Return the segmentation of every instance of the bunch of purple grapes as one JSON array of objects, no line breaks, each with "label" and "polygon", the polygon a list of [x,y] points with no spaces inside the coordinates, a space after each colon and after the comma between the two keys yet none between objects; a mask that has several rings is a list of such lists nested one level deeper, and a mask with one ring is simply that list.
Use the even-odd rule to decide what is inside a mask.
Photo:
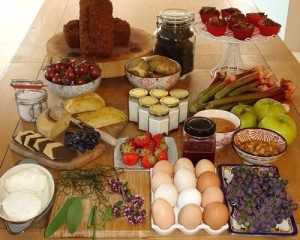
[{"label": "bunch of purple grapes", "polygon": [[233,177],[232,179],[226,188],[226,199],[234,208],[234,217],[238,224],[242,224],[251,232],[269,232],[285,219],[291,217],[293,210],[297,209],[297,204],[293,204],[292,199],[287,194],[285,188],[287,184],[287,180],[281,179],[278,172],[275,167],[268,168],[268,171],[264,171],[259,168],[254,168],[246,166],[242,167],[234,167],[232,170]]},{"label": "bunch of purple grapes", "polygon": [[83,128],[78,130],[74,132],[66,132],[64,141],[65,147],[80,151],[82,153],[86,151],[86,149],[91,150],[99,143],[100,135],[100,133],[96,131],[92,128],[88,126],[84,126]]},{"label": "bunch of purple grapes", "polygon": [[127,186],[127,184],[123,184],[123,183],[120,179],[116,178],[112,178],[108,180],[108,184],[112,193],[114,193],[122,195],[123,199],[123,201],[119,201],[115,203],[112,207],[112,214],[114,218],[119,218],[123,215],[124,218],[130,223],[135,225],[136,224],[144,222],[147,217],[146,209],[142,209],[143,203],[144,205],[144,200],[141,196],[137,195],[132,195],[129,190]]}]

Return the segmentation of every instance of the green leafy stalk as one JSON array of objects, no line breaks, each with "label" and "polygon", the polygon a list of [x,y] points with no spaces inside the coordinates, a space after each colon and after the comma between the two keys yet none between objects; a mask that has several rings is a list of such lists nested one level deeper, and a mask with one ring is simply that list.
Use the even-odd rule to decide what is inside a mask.
[{"label": "green leafy stalk", "polygon": [[228,95],[228,96],[232,96],[241,94],[246,92],[250,92],[253,91],[254,88],[257,89],[256,87],[260,85],[261,84],[257,81],[255,81],[235,89],[236,90],[231,91]]},{"label": "green leafy stalk", "polygon": [[87,223],[87,228],[90,228],[93,224],[93,220],[97,206],[96,208],[96,205],[95,205],[91,208]]},{"label": "green leafy stalk", "polygon": [[83,207],[82,202],[80,199],[76,198],[69,206],[68,210],[67,211],[67,228],[69,233],[73,234],[78,228],[82,219],[83,215]]},{"label": "green leafy stalk", "polygon": [[213,99],[214,95],[219,91],[230,83],[230,81],[229,80],[226,80],[219,82],[213,86],[210,90],[199,99],[190,104],[189,109],[189,110],[191,113],[195,113],[200,110],[205,108],[205,104],[203,104],[207,102],[212,99]]},{"label": "green leafy stalk", "polygon": [[224,97],[228,94],[235,89],[248,83],[256,80],[257,78],[257,74],[255,73],[251,73],[253,74],[249,74],[237,80],[232,82],[223,88],[215,94],[215,99],[220,99]]},{"label": "green leafy stalk", "polygon": [[91,209],[87,223],[87,227],[89,228],[91,227],[93,228],[93,232],[92,237],[93,240],[96,239],[96,215],[97,207],[95,204]]},{"label": "green leafy stalk", "polygon": [[226,97],[224,98],[211,101],[207,104],[207,108],[211,109],[212,108],[216,108],[223,105],[231,103],[243,101],[258,100],[262,98],[272,97],[280,94],[283,93],[288,90],[288,86],[280,86],[271,89],[267,91],[254,93],[250,94],[240,95]]},{"label": "green leafy stalk", "polygon": [[67,212],[69,208],[69,206],[78,198],[74,197],[70,197],[72,198],[68,198],[66,202],[63,204],[54,217],[48,225],[46,229],[44,234],[45,238],[47,238],[51,236],[60,226],[67,222]]}]

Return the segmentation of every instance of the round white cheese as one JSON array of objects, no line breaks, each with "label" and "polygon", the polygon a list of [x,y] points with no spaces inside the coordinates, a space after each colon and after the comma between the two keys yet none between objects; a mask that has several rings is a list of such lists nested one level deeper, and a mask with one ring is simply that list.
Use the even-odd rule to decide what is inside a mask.
[{"label": "round white cheese", "polygon": [[43,191],[46,189],[47,182],[47,178],[42,172],[35,168],[26,168],[19,171],[15,174],[8,178],[5,183],[5,188],[9,193],[20,192],[20,191],[27,192],[31,192],[35,193]]},{"label": "round white cheese", "polygon": [[18,193],[13,193],[8,195],[3,199],[2,204],[4,213],[6,214],[11,221],[25,221],[37,216],[41,210],[42,206],[40,199],[33,193],[25,192],[16,192]]}]

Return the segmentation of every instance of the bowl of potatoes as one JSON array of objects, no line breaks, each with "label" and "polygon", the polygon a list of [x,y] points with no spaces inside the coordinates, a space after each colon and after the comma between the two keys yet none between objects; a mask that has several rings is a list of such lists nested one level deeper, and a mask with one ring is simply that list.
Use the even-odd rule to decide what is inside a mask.
[{"label": "bowl of potatoes", "polygon": [[125,66],[125,73],[127,78],[132,85],[136,87],[144,88],[148,90],[157,89],[155,88],[164,89],[168,89],[175,85],[179,79],[180,75],[181,68],[179,63],[169,58],[164,57],[159,55],[153,55],[155,56],[143,57],[139,57],[133,58],[128,61]]}]

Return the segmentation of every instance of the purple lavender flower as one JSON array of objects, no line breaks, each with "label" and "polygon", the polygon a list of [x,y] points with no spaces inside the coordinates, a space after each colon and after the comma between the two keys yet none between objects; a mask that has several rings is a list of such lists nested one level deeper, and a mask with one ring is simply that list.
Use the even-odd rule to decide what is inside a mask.
[{"label": "purple lavender flower", "polygon": [[112,213],[114,218],[120,218],[121,216],[121,207],[117,205],[113,205],[112,209]]},{"label": "purple lavender flower", "polygon": [[144,222],[144,221],[147,217],[146,210],[144,209],[134,208],[131,206],[125,205],[124,211],[123,214],[124,218],[130,223],[136,225],[136,224]]},{"label": "purple lavender flower", "polygon": [[125,200],[127,204],[131,204],[134,208],[140,208],[144,203],[144,199],[138,195],[130,195],[126,196]]},{"label": "purple lavender flower", "polygon": [[115,177],[116,178],[110,178],[108,181],[109,186],[112,192],[117,194],[121,194],[122,196],[123,190],[123,186],[122,182],[119,178]]}]

